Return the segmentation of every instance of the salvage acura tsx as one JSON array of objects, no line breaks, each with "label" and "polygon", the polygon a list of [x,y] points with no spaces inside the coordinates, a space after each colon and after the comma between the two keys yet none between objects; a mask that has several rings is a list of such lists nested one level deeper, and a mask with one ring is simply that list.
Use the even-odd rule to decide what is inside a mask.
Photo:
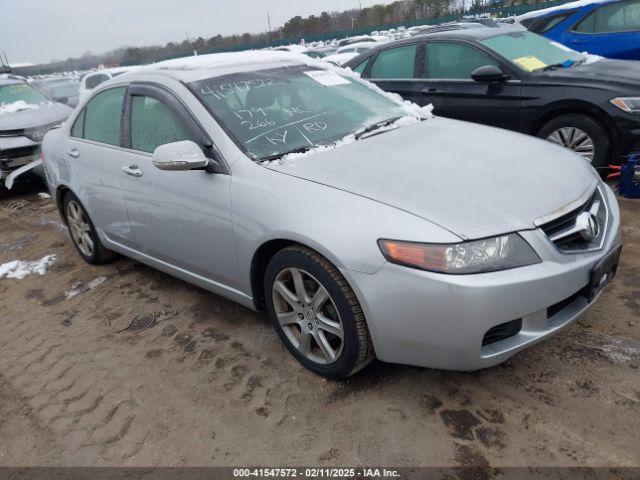
[{"label": "salvage acura tsx", "polygon": [[326,377],[343,378],[363,368],[375,356],[384,361],[446,369],[471,370],[494,365],[567,326],[588,308],[615,274],[621,250],[619,211],[614,195],[583,157],[551,143],[494,128],[432,117],[427,109],[404,103],[351,73],[304,57],[278,52],[248,52],[170,61],[105,83],[77,108],[64,126],[48,133],[43,144],[46,178],[80,255],[91,264],[102,264],[120,253],[253,308],[267,312],[287,349],[306,367]]}]

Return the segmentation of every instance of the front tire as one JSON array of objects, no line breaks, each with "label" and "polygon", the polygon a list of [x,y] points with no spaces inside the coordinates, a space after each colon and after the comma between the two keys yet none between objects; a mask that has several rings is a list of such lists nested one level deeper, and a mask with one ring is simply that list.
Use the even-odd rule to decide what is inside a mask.
[{"label": "front tire", "polygon": [[303,366],[320,375],[334,379],[343,379],[364,368],[374,358],[372,345],[362,309],[351,287],[333,264],[313,250],[300,246],[291,246],[280,251],[271,260],[266,268],[264,293],[267,312],[279,336],[289,351]]},{"label": "front tire", "polygon": [[539,137],[568,148],[590,160],[594,168],[606,168],[608,164],[610,141],[606,131],[597,121],[588,116],[580,114],[568,114],[558,116],[544,125],[538,133]]},{"label": "front tire", "polygon": [[100,265],[108,263],[114,260],[117,255],[104,247],[100,240],[94,225],[80,201],[72,192],[68,192],[63,199],[63,210],[68,228],[75,247],[82,258],[88,263],[94,265]]}]

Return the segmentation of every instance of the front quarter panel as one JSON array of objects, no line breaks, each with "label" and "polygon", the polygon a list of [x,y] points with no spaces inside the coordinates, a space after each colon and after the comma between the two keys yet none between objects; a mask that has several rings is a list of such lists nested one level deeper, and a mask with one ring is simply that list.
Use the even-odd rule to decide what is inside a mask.
[{"label": "front quarter panel", "polygon": [[439,243],[459,242],[460,238],[449,232],[418,217],[384,204],[330,187],[268,169],[245,158],[234,165],[232,188],[233,217],[242,288],[247,294],[251,294],[250,272],[252,259],[258,248],[268,241],[281,239],[301,243],[317,251],[327,258],[343,272],[347,270],[368,273],[376,273],[386,261],[379,250],[377,239],[388,238]]}]

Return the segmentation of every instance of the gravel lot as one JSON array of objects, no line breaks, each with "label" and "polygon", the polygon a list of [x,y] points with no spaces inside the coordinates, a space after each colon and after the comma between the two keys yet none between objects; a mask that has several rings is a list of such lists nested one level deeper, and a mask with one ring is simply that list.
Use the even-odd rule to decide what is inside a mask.
[{"label": "gravel lot", "polygon": [[[58,261],[44,276],[32,275],[21,280],[0,278],[0,466],[53,465],[78,466],[294,465],[493,466],[640,466],[640,201],[622,200],[625,249],[618,278],[587,316],[557,336],[518,355],[506,364],[475,373],[456,373],[377,363],[344,383],[326,381],[301,368],[284,349],[265,317],[125,258],[103,268],[86,265],[76,253],[51,200],[37,196],[41,186],[0,198],[0,264],[16,259],[32,261],[54,253]],[[131,329],[114,334],[132,322]]]}]

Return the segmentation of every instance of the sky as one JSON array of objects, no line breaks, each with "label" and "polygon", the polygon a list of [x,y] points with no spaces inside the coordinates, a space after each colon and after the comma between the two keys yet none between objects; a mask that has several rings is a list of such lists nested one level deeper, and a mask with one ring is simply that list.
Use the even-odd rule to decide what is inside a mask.
[{"label": "sky", "polygon": [[[47,63],[53,59],[64,59],[81,55],[86,52],[101,53],[123,46],[140,46],[183,41],[187,35],[191,39],[201,36],[207,38],[218,34],[253,33],[267,30],[267,10],[270,14],[272,27],[278,27],[295,15],[305,16],[330,11],[360,7],[357,0],[20,0],[0,0],[0,16],[2,23],[0,30],[0,52],[5,52],[11,63]],[[379,4],[388,4],[393,0],[362,0],[363,7]]]}]

